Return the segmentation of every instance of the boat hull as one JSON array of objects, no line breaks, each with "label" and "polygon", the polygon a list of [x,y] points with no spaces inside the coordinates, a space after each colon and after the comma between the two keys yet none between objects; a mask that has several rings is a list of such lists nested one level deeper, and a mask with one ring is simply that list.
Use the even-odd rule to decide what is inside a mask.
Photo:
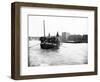
[{"label": "boat hull", "polygon": [[51,44],[41,43],[40,45],[42,49],[59,49],[59,45],[57,44]]}]

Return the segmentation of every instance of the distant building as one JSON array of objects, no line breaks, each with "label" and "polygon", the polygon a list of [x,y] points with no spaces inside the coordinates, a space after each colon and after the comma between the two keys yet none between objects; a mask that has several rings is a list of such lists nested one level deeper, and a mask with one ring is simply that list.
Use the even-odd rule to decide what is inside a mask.
[{"label": "distant building", "polygon": [[62,36],[61,39],[62,37],[61,41],[63,42],[67,42],[68,38],[70,35],[70,33],[64,32],[62,32]]},{"label": "distant building", "polygon": [[83,35],[82,42],[84,43],[88,43],[88,35]]},{"label": "distant building", "polygon": [[28,39],[31,40],[39,40],[40,37],[35,37],[29,36]]},{"label": "distant building", "polygon": [[68,42],[81,43],[88,43],[88,35],[70,35],[68,39]]}]

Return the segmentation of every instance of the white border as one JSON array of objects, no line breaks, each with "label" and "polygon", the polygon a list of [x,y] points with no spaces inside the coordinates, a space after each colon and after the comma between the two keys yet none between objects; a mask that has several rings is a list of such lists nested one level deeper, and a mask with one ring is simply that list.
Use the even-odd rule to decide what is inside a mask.
[{"label": "white border", "polygon": [[[21,15],[20,20],[21,20],[20,23],[20,35],[21,33],[20,41],[21,45],[20,43],[20,52],[21,50],[20,55],[20,75],[34,75],[47,74],[62,73],[67,73],[82,72],[93,72],[94,70],[94,11],[90,10],[92,11],[84,10],[77,10],[61,9],[56,9],[52,8],[54,9],[46,8],[39,8],[33,7],[35,8],[29,7],[21,7],[20,10],[20,17]],[[28,67],[28,51],[27,47],[28,43],[28,40],[27,35],[28,37],[27,28],[27,15],[30,14],[34,14],[49,15],[56,15],[67,16],[65,15],[70,16],[75,16],[88,17],[88,38],[89,36],[88,41],[88,63],[87,65],[83,64],[85,65],[75,65],[59,66],[54,66],[38,67]]]}]

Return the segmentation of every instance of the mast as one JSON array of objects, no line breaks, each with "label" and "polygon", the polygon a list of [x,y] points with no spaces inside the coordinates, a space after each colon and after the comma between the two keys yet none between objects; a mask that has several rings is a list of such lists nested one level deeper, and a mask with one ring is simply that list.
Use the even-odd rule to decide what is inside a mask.
[{"label": "mast", "polygon": [[45,20],[43,20],[43,24],[44,34],[44,38],[45,36]]}]

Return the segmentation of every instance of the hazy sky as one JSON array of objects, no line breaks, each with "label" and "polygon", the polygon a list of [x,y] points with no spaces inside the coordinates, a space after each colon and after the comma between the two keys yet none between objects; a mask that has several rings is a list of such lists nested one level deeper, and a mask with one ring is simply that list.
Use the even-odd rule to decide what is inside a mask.
[{"label": "hazy sky", "polygon": [[62,32],[67,32],[71,34],[87,34],[88,32],[88,21],[87,23],[88,19],[89,18],[85,18],[73,17],[59,17],[45,16],[29,16],[29,22],[28,20],[29,24],[28,23],[29,27],[28,25],[29,31],[29,36],[34,36],[32,37],[37,36],[43,36],[44,35],[43,32],[43,20],[45,20],[45,28],[46,36],[47,36],[49,32],[51,35],[56,35],[57,32],[59,32],[60,36]]}]

